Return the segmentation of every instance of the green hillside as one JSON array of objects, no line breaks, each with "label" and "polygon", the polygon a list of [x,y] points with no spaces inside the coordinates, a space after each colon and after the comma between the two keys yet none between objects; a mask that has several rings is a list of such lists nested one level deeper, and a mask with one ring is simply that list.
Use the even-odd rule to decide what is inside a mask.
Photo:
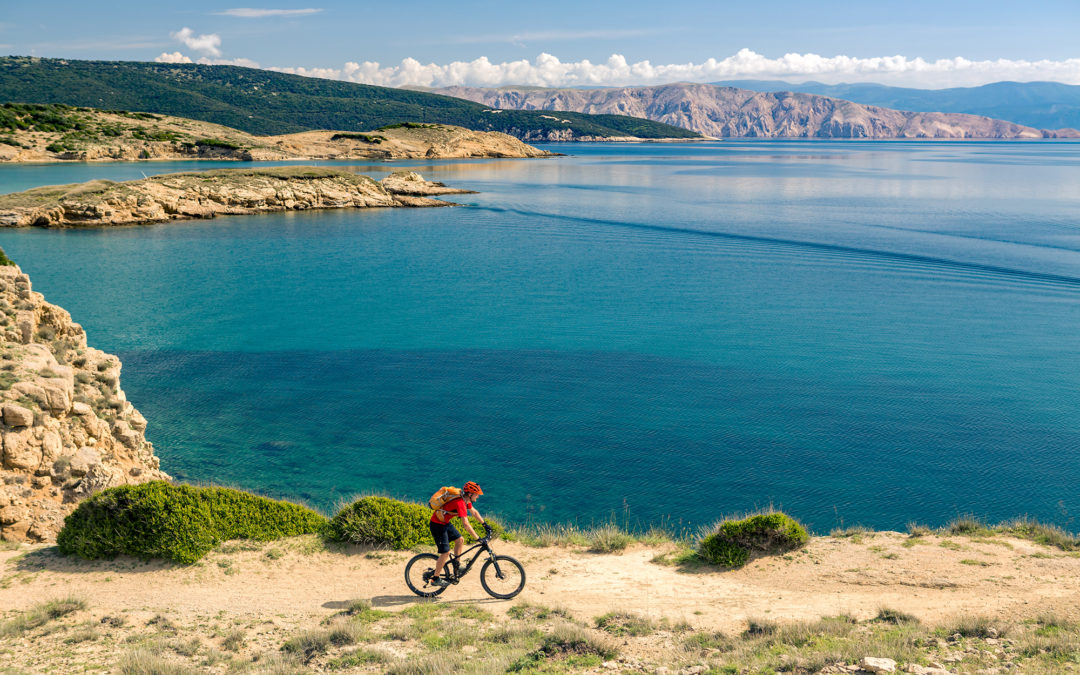
[{"label": "green hillside", "polygon": [[81,61],[27,57],[1,57],[0,62],[0,102],[57,103],[106,109],[121,109],[173,115],[216,123],[260,135],[282,134],[317,129],[361,131],[399,122],[443,123],[484,131],[500,131],[522,138],[542,139],[544,134],[569,128],[578,136],[635,136],[643,138],[698,138],[697,132],[633,117],[559,112],[559,120],[546,118],[547,111],[489,111],[482,105],[446,96],[230,66],[128,62]]}]

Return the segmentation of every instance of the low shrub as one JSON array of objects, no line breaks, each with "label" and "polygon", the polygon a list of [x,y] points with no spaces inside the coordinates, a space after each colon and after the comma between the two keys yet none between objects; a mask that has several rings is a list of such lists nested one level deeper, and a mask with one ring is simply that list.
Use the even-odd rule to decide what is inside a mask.
[{"label": "low shrub", "polygon": [[203,138],[196,141],[194,146],[201,147],[214,147],[235,150],[241,149],[242,146],[225,140],[212,138]]},{"label": "low shrub", "polygon": [[20,614],[8,621],[0,624],[0,637],[6,637],[17,636],[39,627],[53,620],[58,619],[86,608],[85,600],[75,597],[69,597],[41,603]]},{"label": "low shrub", "polygon": [[69,516],[57,538],[58,547],[62,553],[90,559],[109,558],[122,554],[145,558],[163,558],[186,564],[194,563],[219,544],[230,539],[251,539],[265,541],[296,535],[323,532],[327,523],[326,518],[308,508],[288,502],[274,500],[239,490],[217,487],[199,487],[155,481],[143,484],[121,486],[101,491],[86,500]]},{"label": "low shrub", "polygon": [[[383,546],[398,550],[405,550],[421,544],[432,543],[429,524],[432,512],[427,506],[378,496],[365,496],[343,507],[330,523],[328,535],[332,540],[362,545]],[[505,530],[498,522],[489,517],[485,519],[492,527],[496,538]],[[478,533],[484,533],[479,520],[469,517],[473,527]],[[470,538],[462,527],[457,527],[469,542]]]},{"label": "low shrub", "polygon": [[0,266],[14,266],[15,264],[6,254],[1,248],[0,250]]},{"label": "low shrub", "polygon": [[809,538],[805,528],[789,516],[781,512],[772,512],[751,516],[741,520],[726,520],[720,523],[716,532],[706,537],[700,542],[698,553],[707,561],[717,565],[731,568],[743,566],[753,553],[773,554],[793,550],[805,545]]}]

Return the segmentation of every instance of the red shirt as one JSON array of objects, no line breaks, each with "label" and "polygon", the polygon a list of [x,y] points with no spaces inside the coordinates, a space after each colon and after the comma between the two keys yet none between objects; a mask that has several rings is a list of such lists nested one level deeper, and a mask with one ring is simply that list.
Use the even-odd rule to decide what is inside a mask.
[{"label": "red shirt", "polygon": [[452,500],[443,505],[442,509],[434,511],[430,521],[441,524],[448,524],[452,518],[457,517],[464,519],[467,518],[467,512],[473,506],[460,497]]}]

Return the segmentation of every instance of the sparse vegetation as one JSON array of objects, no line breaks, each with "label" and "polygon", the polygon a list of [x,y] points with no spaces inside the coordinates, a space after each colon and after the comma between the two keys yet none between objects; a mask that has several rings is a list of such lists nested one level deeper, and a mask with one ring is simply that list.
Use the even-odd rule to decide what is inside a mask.
[{"label": "sparse vegetation", "polygon": [[336,133],[329,138],[332,141],[344,139],[351,140],[358,140],[365,143],[372,144],[379,144],[387,140],[385,136],[374,134],[355,133],[347,132],[343,132],[341,133]]},{"label": "sparse vegetation", "polygon": [[51,621],[68,615],[86,608],[85,600],[75,597],[68,597],[63,599],[48,601],[37,605],[0,625],[0,637],[8,637],[21,635],[40,627]]},{"label": "sparse vegetation", "polygon": [[649,635],[655,632],[657,628],[656,623],[650,619],[630,612],[622,611],[607,613],[595,619],[595,625],[599,629],[616,636],[642,636]]},{"label": "sparse vegetation", "polygon": [[698,548],[699,555],[710,563],[725,567],[739,567],[745,564],[753,553],[770,554],[781,553],[799,548],[808,541],[809,535],[803,526],[786,514],[779,512],[770,512],[755,515],[739,520],[724,520],[717,526],[716,531],[703,539]]}]

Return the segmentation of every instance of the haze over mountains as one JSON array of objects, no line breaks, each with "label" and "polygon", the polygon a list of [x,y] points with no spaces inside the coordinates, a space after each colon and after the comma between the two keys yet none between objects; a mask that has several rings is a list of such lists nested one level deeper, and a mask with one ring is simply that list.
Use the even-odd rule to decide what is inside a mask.
[{"label": "haze over mountains", "polygon": [[896,87],[870,83],[858,83],[830,85],[817,82],[797,84],[775,80],[733,80],[711,83],[720,86],[727,86],[764,92],[789,91],[828,96],[864,104],[909,111],[966,113],[991,117],[1043,129],[1080,128],[1080,86],[1051,82],[998,82],[980,86],[942,89],[923,89]]},{"label": "haze over mountains", "polygon": [[1051,137],[1080,137],[1080,132],[1073,130],[1046,130],[982,116],[957,113],[902,111],[806,93],[790,92],[763,92],[706,84],[679,83],[659,86],[594,89],[551,89],[528,87],[505,87],[494,89],[451,87],[437,90],[441,93],[474,101],[496,108],[515,110],[550,110],[613,114],[643,117],[719,137],[903,138],[1029,139]]}]

